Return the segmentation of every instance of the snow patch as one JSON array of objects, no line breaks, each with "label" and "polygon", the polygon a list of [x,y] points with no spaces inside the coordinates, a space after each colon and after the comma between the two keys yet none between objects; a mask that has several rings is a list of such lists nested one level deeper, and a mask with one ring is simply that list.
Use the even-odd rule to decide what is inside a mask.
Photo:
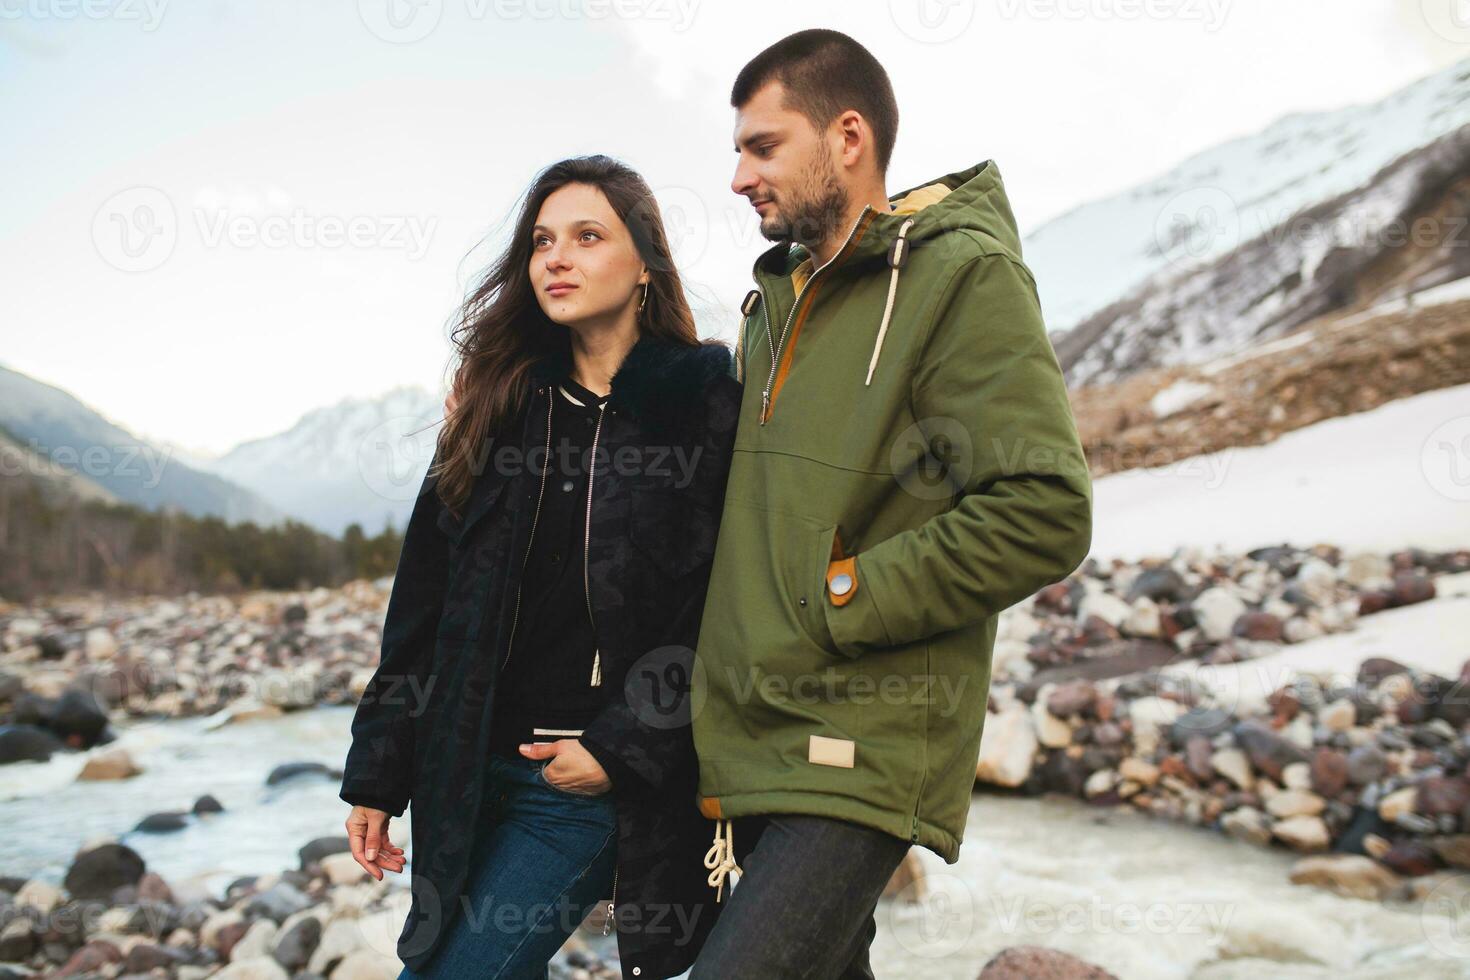
[{"label": "snow patch", "polygon": [[1150,409],[1157,418],[1162,419],[1174,414],[1199,401],[1213,392],[1214,388],[1209,384],[1189,379],[1181,379],[1156,393],[1149,401]]},{"label": "snow patch", "polygon": [[1449,422],[1470,416],[1469,384],[1400,399],[1369,411],[1332,419],[1293,431],[1264,446],[1232,448],[1185,458],[1160,466],[1117,473],[1094,480],[1093,556],[1100,559],[1169,556],[1180,546],[1237,553],[1272,544],[1310,545],[1327,542],[1349,549],[1385,552],[1410,547],[1440,550],[1470,546],[1470,503],[1448,495],[1426,469],[1425,445],[1431,434]]}]

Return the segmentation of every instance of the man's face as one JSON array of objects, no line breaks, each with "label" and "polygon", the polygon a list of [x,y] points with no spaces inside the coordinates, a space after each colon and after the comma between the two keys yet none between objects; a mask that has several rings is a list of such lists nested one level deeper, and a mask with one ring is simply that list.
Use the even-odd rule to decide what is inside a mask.
[{"label": "man's face", "polygon": [[830,129],[818,131],[802,113],[783,107],[784,87],[774,80],[758,90],[737,112],[734,140],[739,159],[731,187],[734,192],[747,198],[759,213],[761,235],[774,242],[799,242],[809,247],[825,241],[838,232],[850,198],[834,159],[833,141],[837,138]]}]

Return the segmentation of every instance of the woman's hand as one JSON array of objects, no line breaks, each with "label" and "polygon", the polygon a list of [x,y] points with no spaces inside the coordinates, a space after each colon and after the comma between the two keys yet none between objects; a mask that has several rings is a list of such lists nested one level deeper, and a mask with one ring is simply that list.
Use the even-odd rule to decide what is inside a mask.
[{"label": "woman's hand", "polygon": [[400,873],[405,865],[404,850],[391,842],[388,833],[389,814],[385,811],[358,805],[354,805],[347,819],[346,826],[352,854],[357,862],[378,881],[383,879],[383,869]]},{"label": "woman's hand", "polygon": [[576,738],[546,743],[528,743],[519,745],[520,752],[527,758],[552,760],[542,769],[545,779],[559,790],[594,796],[611,790],[611,781],[599,763]]}]

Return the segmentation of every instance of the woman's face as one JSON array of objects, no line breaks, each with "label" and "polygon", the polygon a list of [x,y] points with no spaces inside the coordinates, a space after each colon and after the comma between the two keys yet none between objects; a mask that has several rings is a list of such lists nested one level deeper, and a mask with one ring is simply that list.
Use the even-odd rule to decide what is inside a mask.
[{"label": "woman's face", "polygon": [[588,184],[572,183],[555,190],[542,204],[534,228],[529,276],[538,302],[550,320],[569,327],[615,325],[623,315],[634,316],[643,291],[640,284],[648,279],[631,234],[599,189]]}]

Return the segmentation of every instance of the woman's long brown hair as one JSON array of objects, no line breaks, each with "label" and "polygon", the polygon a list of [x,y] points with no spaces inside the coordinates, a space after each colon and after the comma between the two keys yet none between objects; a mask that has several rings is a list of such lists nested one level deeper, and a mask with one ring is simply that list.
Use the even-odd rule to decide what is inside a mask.
[{"label": "woman's long brown hair", "polygon": [[456,362],[453,383],[458,399],[437,439],[437,490],[446,507],[458,516],[487,457],[488,439],[512,436],[510,426],[530,394],[529,372],[535,360],[560,351],[570,357],[569,329],[550,320],[539,307],[528,273],[533,250],[532,230],[546,197],[561,187],[578,182],[598,188],[627,227],[650,276],[647,298],[639,317],[639,332],[680,344],[699,345],[696,326],[672,257],[660,211],[649,186],[635,170],[605,155],[565,159],[542,170],[525,194],[508,248],[493,264],[459,310],[451,336]]}]

